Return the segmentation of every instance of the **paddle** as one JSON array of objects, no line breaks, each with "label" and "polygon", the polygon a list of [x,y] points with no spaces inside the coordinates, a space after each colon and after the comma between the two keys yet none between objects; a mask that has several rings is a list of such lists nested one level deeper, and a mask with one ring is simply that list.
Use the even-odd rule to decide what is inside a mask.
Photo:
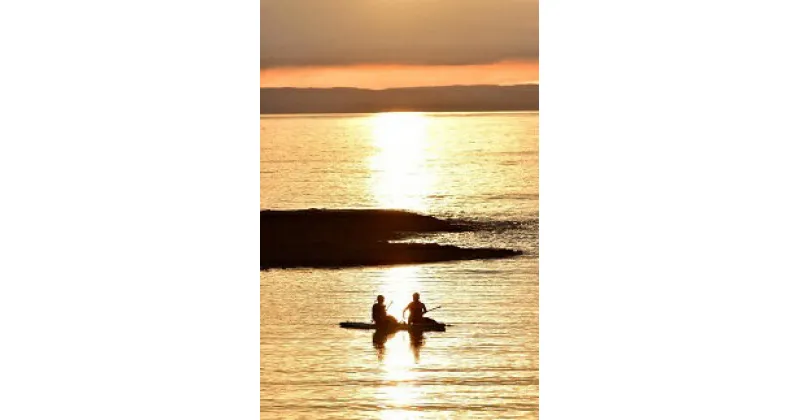
[{"label": "paddle", "polygon": [[[435,310],[442,308],[442,306],[440,305],[428,310],[427,310],[423,313],[426,314]],[[404,310],[403,315],[403,319],[404,323],[406,321],[405,312]]]},{"label": "paddle", "polygon": [[[438,306],[433,308],[425,312],[428,313],[434,311],[434,310],[442,308],[442,306],[440,305]],[[449,326],[453,326],[453,324],[450,324],[440,323],[437,321],[435,321],[441,325]]]},{"label": "paddle", "polygon": [[[435,310],[442,308],[442,306],[440,305],[438,306],[433,308],[429,310],[426,310],[425,313],[426,314]],[[405,315],[403,318],[404,322],[405,320]]]},{"label": "paddle", "polygon": [[[435,310],[442,308],[442,305],[440,305],[428,310],[426,310],[425,313],[426,314]],[[441,325],[452,326],[452,324],[448,324],[440,323],[436,322]],[[404,311],[403,316],[403,322],[406,322],[405,313]]]}]

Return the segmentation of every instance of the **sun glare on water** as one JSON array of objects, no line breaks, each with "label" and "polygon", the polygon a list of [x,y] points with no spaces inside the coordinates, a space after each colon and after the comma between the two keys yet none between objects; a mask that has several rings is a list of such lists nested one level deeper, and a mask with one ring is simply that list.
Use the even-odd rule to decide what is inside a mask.
[{"label": "sun glare on water", "polygon": [[[381,419],[402,419],[415,418],[408,408],[414,406],[424,399],[424,391],[415,385],[419,373],[416,369],[419,362],[419,348],[415,353],[409,334],[402,332],[389,337],[385,343],[384,356],[381,361],[384,385],[378,389],[377,395],[383,408]],[[398,266],[387,269],[380,278],[379,293],[386,297],[387,304],[392,304],[387,311],[401,321],[402,310],[411,299],[411,295],[421,287],[418,278],[422,274],[419,266]]]},{"label": "sun glare on water", "polygon": [[379,290],[379,294],[385,295],[386,304],[391,305],[387,310],[388,314],[394,316],[399,320],[402,320],[402,310],[412,299],[412,294],[416,292],[421,292],[421,286],[418,279],[421,274],[421,269],[419,266],[410,265],[406,266],[401,266],[389,267],[381,274]]},{"label": "sun glare on water", "polygon": [[429,117],[422,113],[377,113],[371,120],[373,144],[377,152],[370,161],[370,168],[373,172],[371,188],[378,207],[419,211],[427,210],[426,199],[430,193],[435,179],[433,173],[427,165],[429,142],[428,130]]}]

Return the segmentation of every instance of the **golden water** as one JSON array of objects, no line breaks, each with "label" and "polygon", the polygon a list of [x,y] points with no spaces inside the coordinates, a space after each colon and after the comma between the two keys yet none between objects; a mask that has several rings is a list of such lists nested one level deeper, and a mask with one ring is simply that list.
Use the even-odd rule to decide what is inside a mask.
[{"label": "golden water", "polygon": [[[402,208],[436,216],[484,221],[491,229],[485,232],[427,236],[422,240],[470,246],[502,246],[526,250],[526,255],[511,259],[333,270],[308,269],[276,270],[261,273],[261,417],[266,418],[529,418],[538,418],[538,113],[419,114],[411,112],[367,115],[263,116],[261,120],[261,207],[274,209],[319,208]],[[391,304],[389,312],[399,318],[412,293],[419,291],[428,307],[443,306],[429,316],[452,325],[446,332],[429,332],[418,338],[402,331],[387,337],[374,336],[372,331],[339,329],[338,321],[368,321],[375,296],[382,293]]]}]

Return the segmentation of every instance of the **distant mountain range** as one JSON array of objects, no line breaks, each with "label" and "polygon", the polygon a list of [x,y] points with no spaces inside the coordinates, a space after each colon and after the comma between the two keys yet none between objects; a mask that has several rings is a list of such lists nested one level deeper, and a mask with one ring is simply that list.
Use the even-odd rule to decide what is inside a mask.
[{"label": "distant mountain range", "polygon": [[496,86],[489,85],[400,88],[381,90],[374,90],[351,88],[314,89],[310,88],[262,88],[260,103],[261,114],[328,113],[362,113],[400,111],[443,112],[511,111],[539,110],[539,86],[534,84],[528,85]]}]

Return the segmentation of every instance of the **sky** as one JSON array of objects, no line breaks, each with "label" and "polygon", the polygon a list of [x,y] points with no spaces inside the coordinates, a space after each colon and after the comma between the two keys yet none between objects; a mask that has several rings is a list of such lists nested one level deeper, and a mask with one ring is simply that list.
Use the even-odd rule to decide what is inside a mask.
[{"label": "sky", "polygon": [[491,84],[510,84],[538,82],[538,0],[261,0],[261,87],[356,87],[381,89],[394,87]]}]

